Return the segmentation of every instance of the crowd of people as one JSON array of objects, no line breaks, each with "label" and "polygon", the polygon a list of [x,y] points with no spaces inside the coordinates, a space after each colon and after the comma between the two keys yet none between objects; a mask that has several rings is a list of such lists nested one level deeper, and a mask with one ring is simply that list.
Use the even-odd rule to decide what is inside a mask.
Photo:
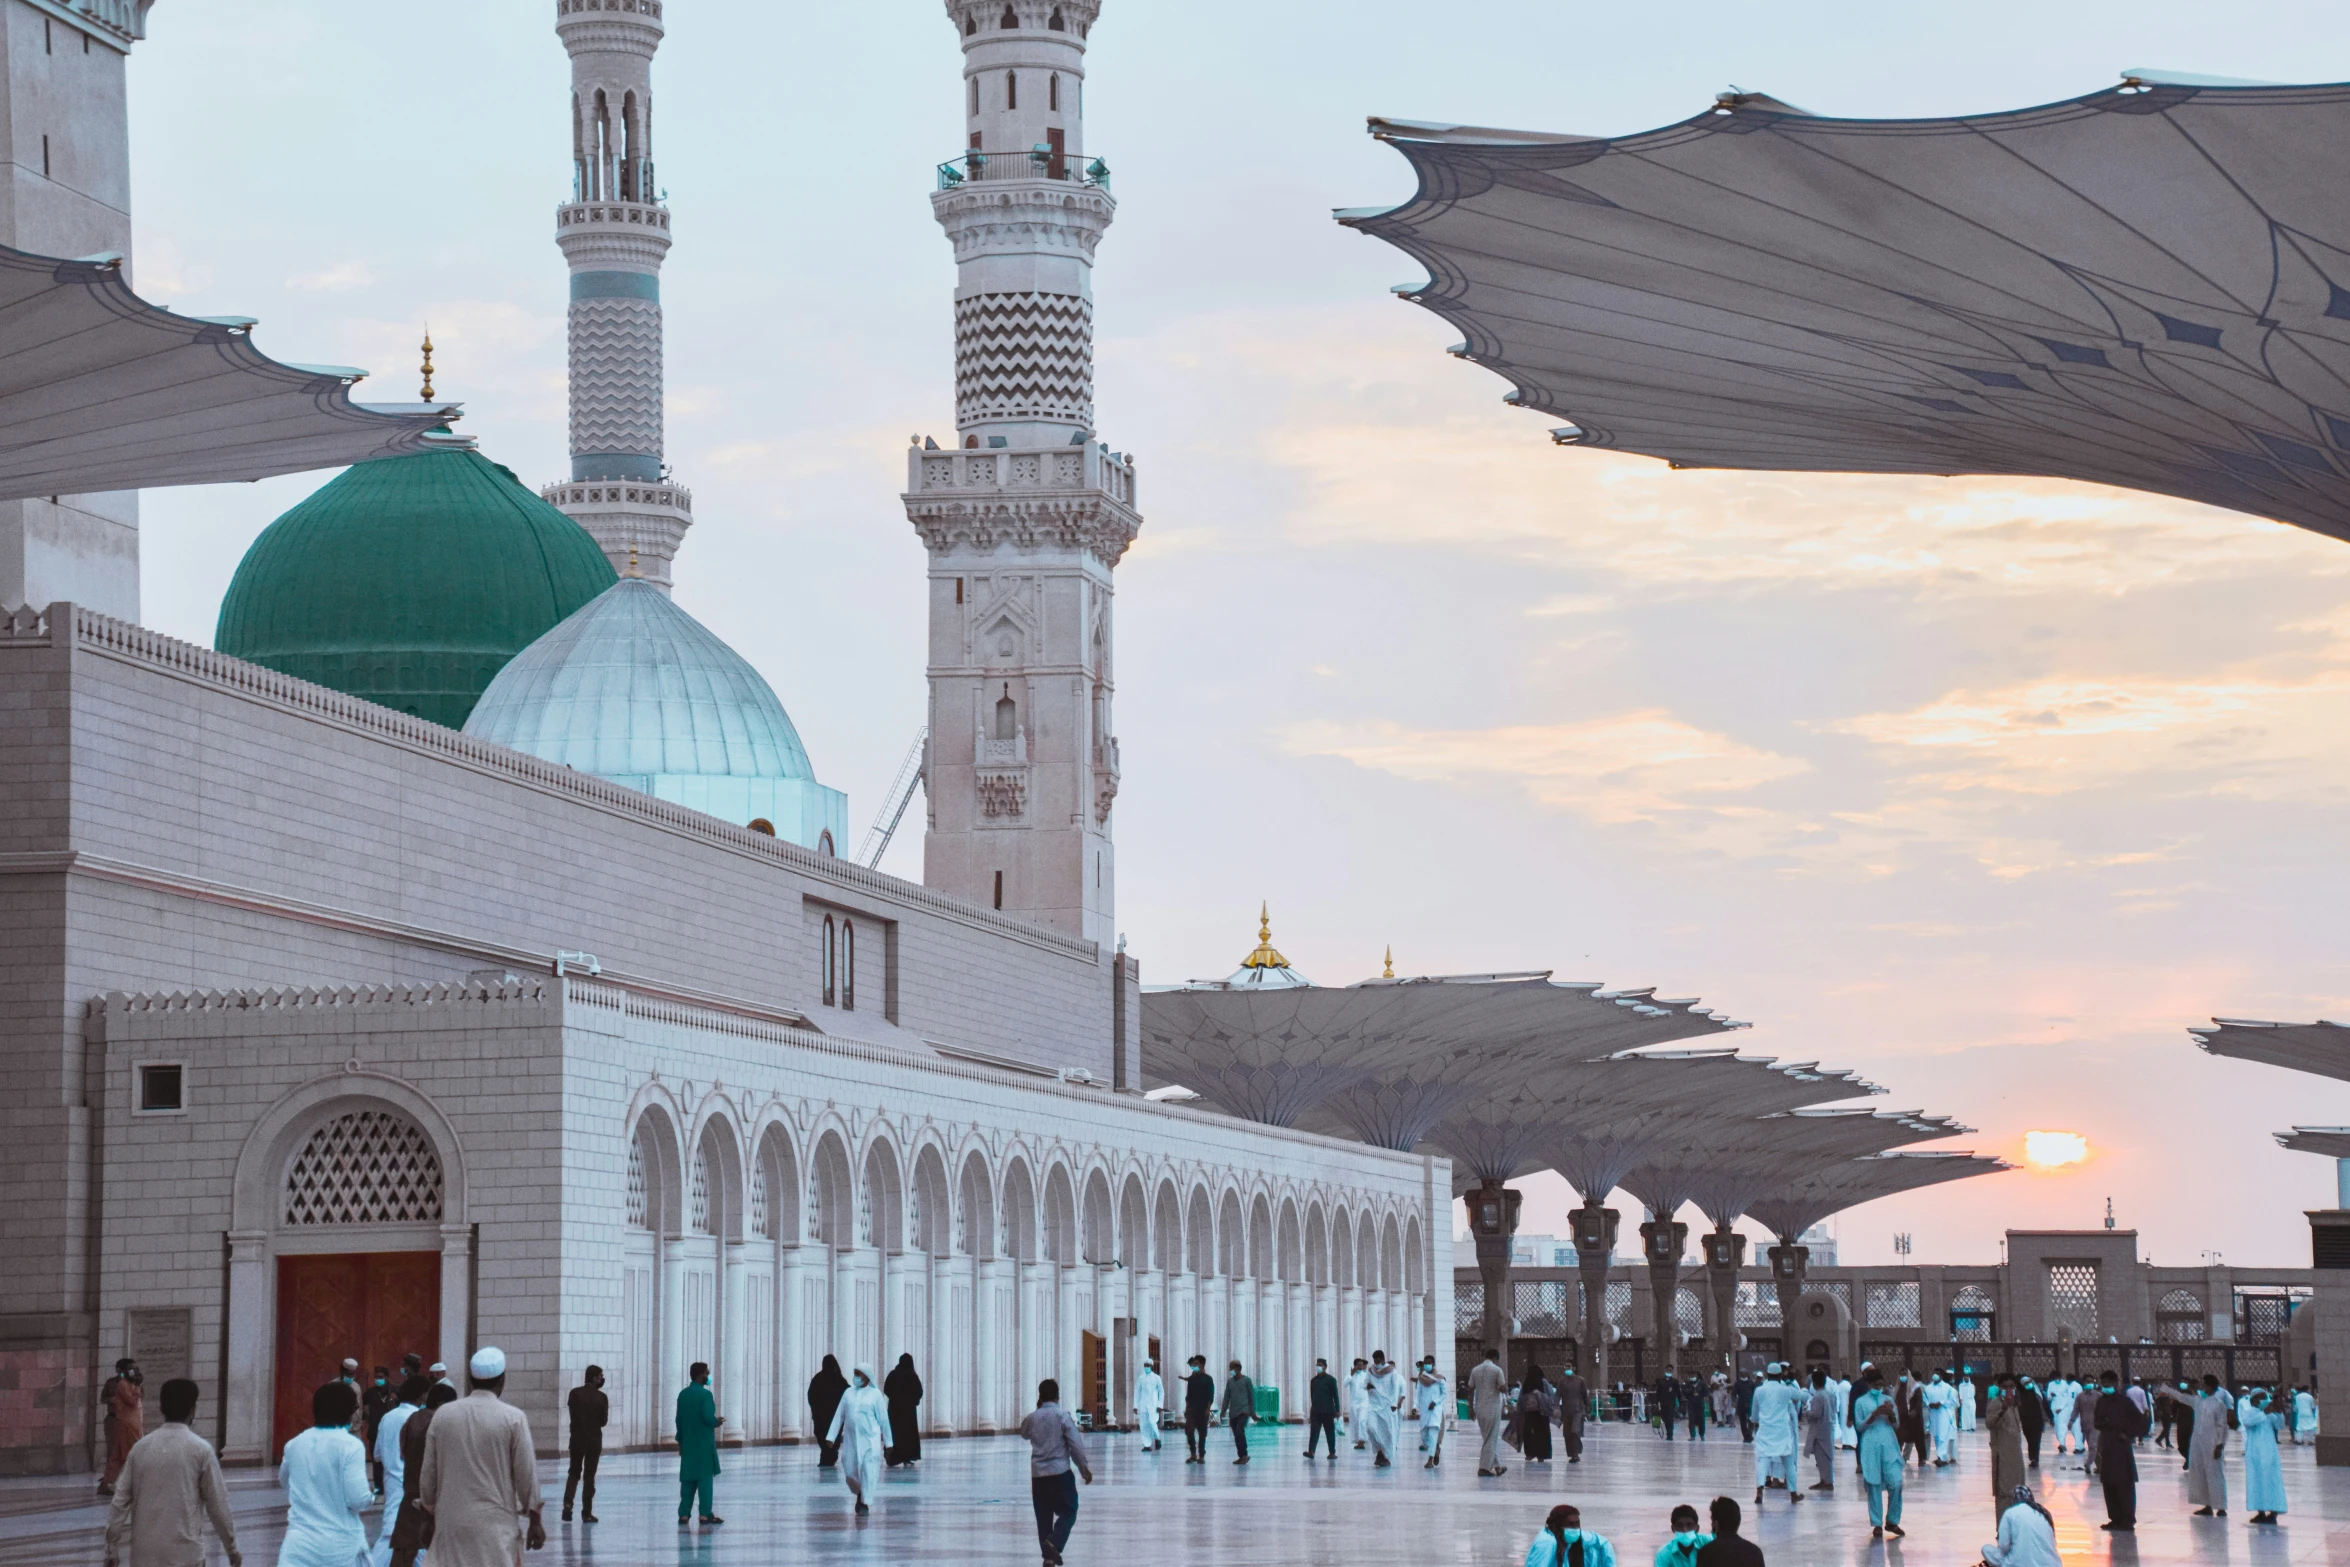
[{"label": "crowd of people", "polygon": [[[1413,1412],[1423,1468],[1442,1464],[1446,1435],[1463,1411],[1477,1430],[1479,1476],[1503,1475],[1505,1448],[1532,1465],[1581,1461],[1587,1427],[1601,1419],[1645,1420],[1664,1441],[1734,1429],[1753,1452],[1755,1509],[1776,1490],[1792,1506],[1836,1488],[1842,1453],[1851,1451],[1873,1538],[1900,1537],[1908,1476],[1954,1466],[1960,1433],[1985,1430],[1997,1538],[1982,1548],[1985,1567],[2056,1567],[2052,1525],[2031,1484],[2046,1452],[2051,1473],[2075,1472],[2102,1487],[2109,1531],[2134,1530],[2139,1458],[2157,1449],[2179,1456],[2195,1517],[2226,1518],[2231,1500],[2226,1448],[2240,1441],[2250,1524],[2273,1526],[2287,1510],[2281,1448],[2314,1440],[2318,1405],[2309,1388],[2226,1390],[2216,1375],[2171,1387],[2104,1372],[2093,1380],[1884,1371],[1865,1362],[1853,1379],[1771,1363],[1757,1375],[1665,1376],[1647,1388],[1597,1395],[1571,1367],[1554,1378],[1532,1363],[1514,1382],[1491,1350],[1466,1374],[1461,1400],[1434,1355],[1404,1368],[1376,1351],[1339,1377],[1321,1360],[1308,1384],[1306,1463],[1338,1461],[1340,1428],[1376,1468],[1395,1463],[1405,1409]],[[312,1425],[286,1443],[278,1472],[288,1503],[281,1567],[413,1567],[427,1551],[433,1567],[512,1567],[515,1546],[544,1543],[543,1508],[527,1416],[503,1400],[505,1357],[489,1347],[471,1357],[463,1398],[441,1364],[379,1367],[364,1386],[355,1360],[311,1396]],[[163,1383],[160,1428],[145,1430],[144,1376],[127,1358],[101,1391],[108,1451],[99,1489],[111,1498],[106,1540],[108,1567],[202,1560],[208,1525],[237,1567],[242,1562],[213,1447],[189,1428],[199,1389],[185,1378]],[[826,1357],[807,1390],[821,1470],[835,1471],[864,1518],[883,1470],[920,1464],[923,1383],[910,1353],[885,1376]],[[1133,1409],[1142,1452],[1160,1451],[1162,1421],[1180,1404],[1188,1464],[1208,1463],[1212,1427],[1228,1428],[1235,1465],[1250,1463],[1250,1428],[1264,1416],[1256,1386],[1236,1360],[1218,1378],[1196,1354],[1173,1389],[1148,1359],[1133,1383]],[[1032,1500],[1044,1562],[1059,1563],[1078,1514],[1078,1482],[1092,1482],[1082,1422],[1048,1378],[1019,1430],[1030,1446]],[[675,1402],[680,1528],[714,1528],[722,1426],[706,1365],[695,1362]],[[560,1518],[595,1523],[597,1476],[610,1409],[602,1369],[591,1365],[567,1398],[569,1450]],[[1743,1567],[1763,1561],[1736,1499],[1716,1497],[1701,1531],[1694,1506],[1676,1507],[1656,1567]],[[1553,1509],[1527,1552],[1527,1567],[1615,1567],[1615,1548],[1564,1505]],[[362,1514],[380,1504],[381,1523],[371,1544]]]}]

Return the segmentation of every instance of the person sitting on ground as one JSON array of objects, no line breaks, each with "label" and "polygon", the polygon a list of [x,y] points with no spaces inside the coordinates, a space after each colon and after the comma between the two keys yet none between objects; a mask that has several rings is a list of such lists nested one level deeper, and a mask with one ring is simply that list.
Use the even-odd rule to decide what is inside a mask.
[{"label": "person sitting on ground", "polygon": [[2019,1485],[2013,1488],[2011,1503],[2001,1516],[1997,1541],[1982,1548],[1982,1567],[2062,1567],[2050,1515],[2033,1497],[2029,1486]]},{"label": "person sitting on ground", "polygon": [[1602,1536],[1582,1530],[1579,1510],[1571,1505],[1560,1504],[1551,1509],[1542,1528],[1530,1546],[1523,1567],[1616,1567],[1617,1559],[1612,1544]]},{"label": "person sitting on ground", "polygon": [[1670,1517],[1671,1535],[1659,1550],[1654,1560],[1654,1567],[1695,1567],[1699,1550],[1713,1541],[1713,1535],[1699,1531],[1699,1515],[1693,1506],[1682,1504],[1674,1508]]},{"label": "person sitting on ground", "polygon": [[1738,1533],[1743,1514],[1735,1499],[1719,1496],[1708,1506],[1714,1539],[1699,1548],[1695,1557],[1696,1567],[1765,1567],[1765,1557],[1759,1547]]}]

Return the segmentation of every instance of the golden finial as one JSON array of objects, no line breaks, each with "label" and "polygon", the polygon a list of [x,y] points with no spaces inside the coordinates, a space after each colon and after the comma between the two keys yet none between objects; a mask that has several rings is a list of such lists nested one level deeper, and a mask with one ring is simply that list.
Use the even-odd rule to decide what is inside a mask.
[{"label": "golden finial", "polygon": [[1391,980],[1395,978],[1392,955],[1392,948],[1390,944],[1385,951],[1384,968],[1382,978]]},{"label": "golden finial", "polygon": [[422,384],[420,401],[431,402],[435,395],[432,383],[433,369],[432,360],[433,346],[427,326],[422,345]]},{"label": "golden finial", "polygon": [[625,575],[631,578],[639,577],[640,573],[638,561],[638,547],[632,542],[630,549],[629,561]]},{"label": "golden finial", "polygon": [[1270,942],[1269,905],[1261,904],[1259,946],[1242,961],[1242,968],[1250,969],[1287,968],[1289,964],[1287,959],[1274,949]]}]

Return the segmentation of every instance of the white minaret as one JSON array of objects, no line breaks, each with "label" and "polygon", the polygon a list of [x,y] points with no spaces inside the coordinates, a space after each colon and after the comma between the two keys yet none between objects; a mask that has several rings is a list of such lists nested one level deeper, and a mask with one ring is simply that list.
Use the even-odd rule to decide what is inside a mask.
[{"label": "white minaret", "polygon": [[583,524],[621,571],[634,559],[639,573],[666,593],[672,585],[671,563],[691,519],[689,491],[669,479],[663,459],[663,360],[659,270],[670,244],[670,214],[660,197],[652,151],[651,61],[663,37],[664,0],[556,0],[557,30],[571,58],[574,191],[558,211],[557,241],[570,267],[569,346],[571,478],[544,488],[541,495]]},{"label": "white minaret", "polygon": [[1112,948],[1115,877],[1109,822],[1120,773],[1112,722],[1112,571],[1139,529],[1132,463],[1094,438],[1090,275],[1093,254],[1114,213],[1106,166],[1083,153],[1084,51],[1100,0],[946,0],[965,54],[966,147],[941,168],[932,206],[956,253],[957,436],[950,446],[920,440],[910,455],[907,511],[929,551],[930,615],[927,885],[1099,942],[1106,958]]}]

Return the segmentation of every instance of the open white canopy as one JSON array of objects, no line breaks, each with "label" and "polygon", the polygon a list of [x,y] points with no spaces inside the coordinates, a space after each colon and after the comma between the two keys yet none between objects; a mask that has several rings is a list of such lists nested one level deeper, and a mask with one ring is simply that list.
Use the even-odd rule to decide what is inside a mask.
[{"label": "open white canopy", "polygon": [[349,390],[366,371],[279,363],[252,346],[249,319],[180,317],[138,298],[123,280],[119,256],[58,260],[0,247],[0,499],[250,480],[419,451],[437,443],[471,445],[469,439],[435,431],[458,413],[458,403],[367,405],[352,402]]},{"label": "open white canopy", "polygon": [[1809,1173],[1780,1185],[1746,1206],[1745,1213],[1787,1242],[1836,1213],[1863,1203],[1944,1182],[2005,1171],[2014,1168],[2002,1160],[1968,1151],[1892,1151],[1844,1161]]},{"label": "open white canopy", "polygon": [[1513,401],[1567,419],[1558,441],[1642,453],[1691,467],[2067,477],[2180,496],[2350,538],[2350,201],[2338,167],[2350,137],[2350,85],[2269,86],[2133,71],[2119,87],[2039,108],[1945,119],[1856,120],[1821,118],[1764,96],[1731,91],[1693,120],[1615,139],[1373,120],[1371,131],[1410,159],[1421,188],[1398,208],[1342,211],[1339,220],[1392,243],[1429,269],[1430,281],[1397,290],[1463,331],[1456,353],[1511,380]]}]

